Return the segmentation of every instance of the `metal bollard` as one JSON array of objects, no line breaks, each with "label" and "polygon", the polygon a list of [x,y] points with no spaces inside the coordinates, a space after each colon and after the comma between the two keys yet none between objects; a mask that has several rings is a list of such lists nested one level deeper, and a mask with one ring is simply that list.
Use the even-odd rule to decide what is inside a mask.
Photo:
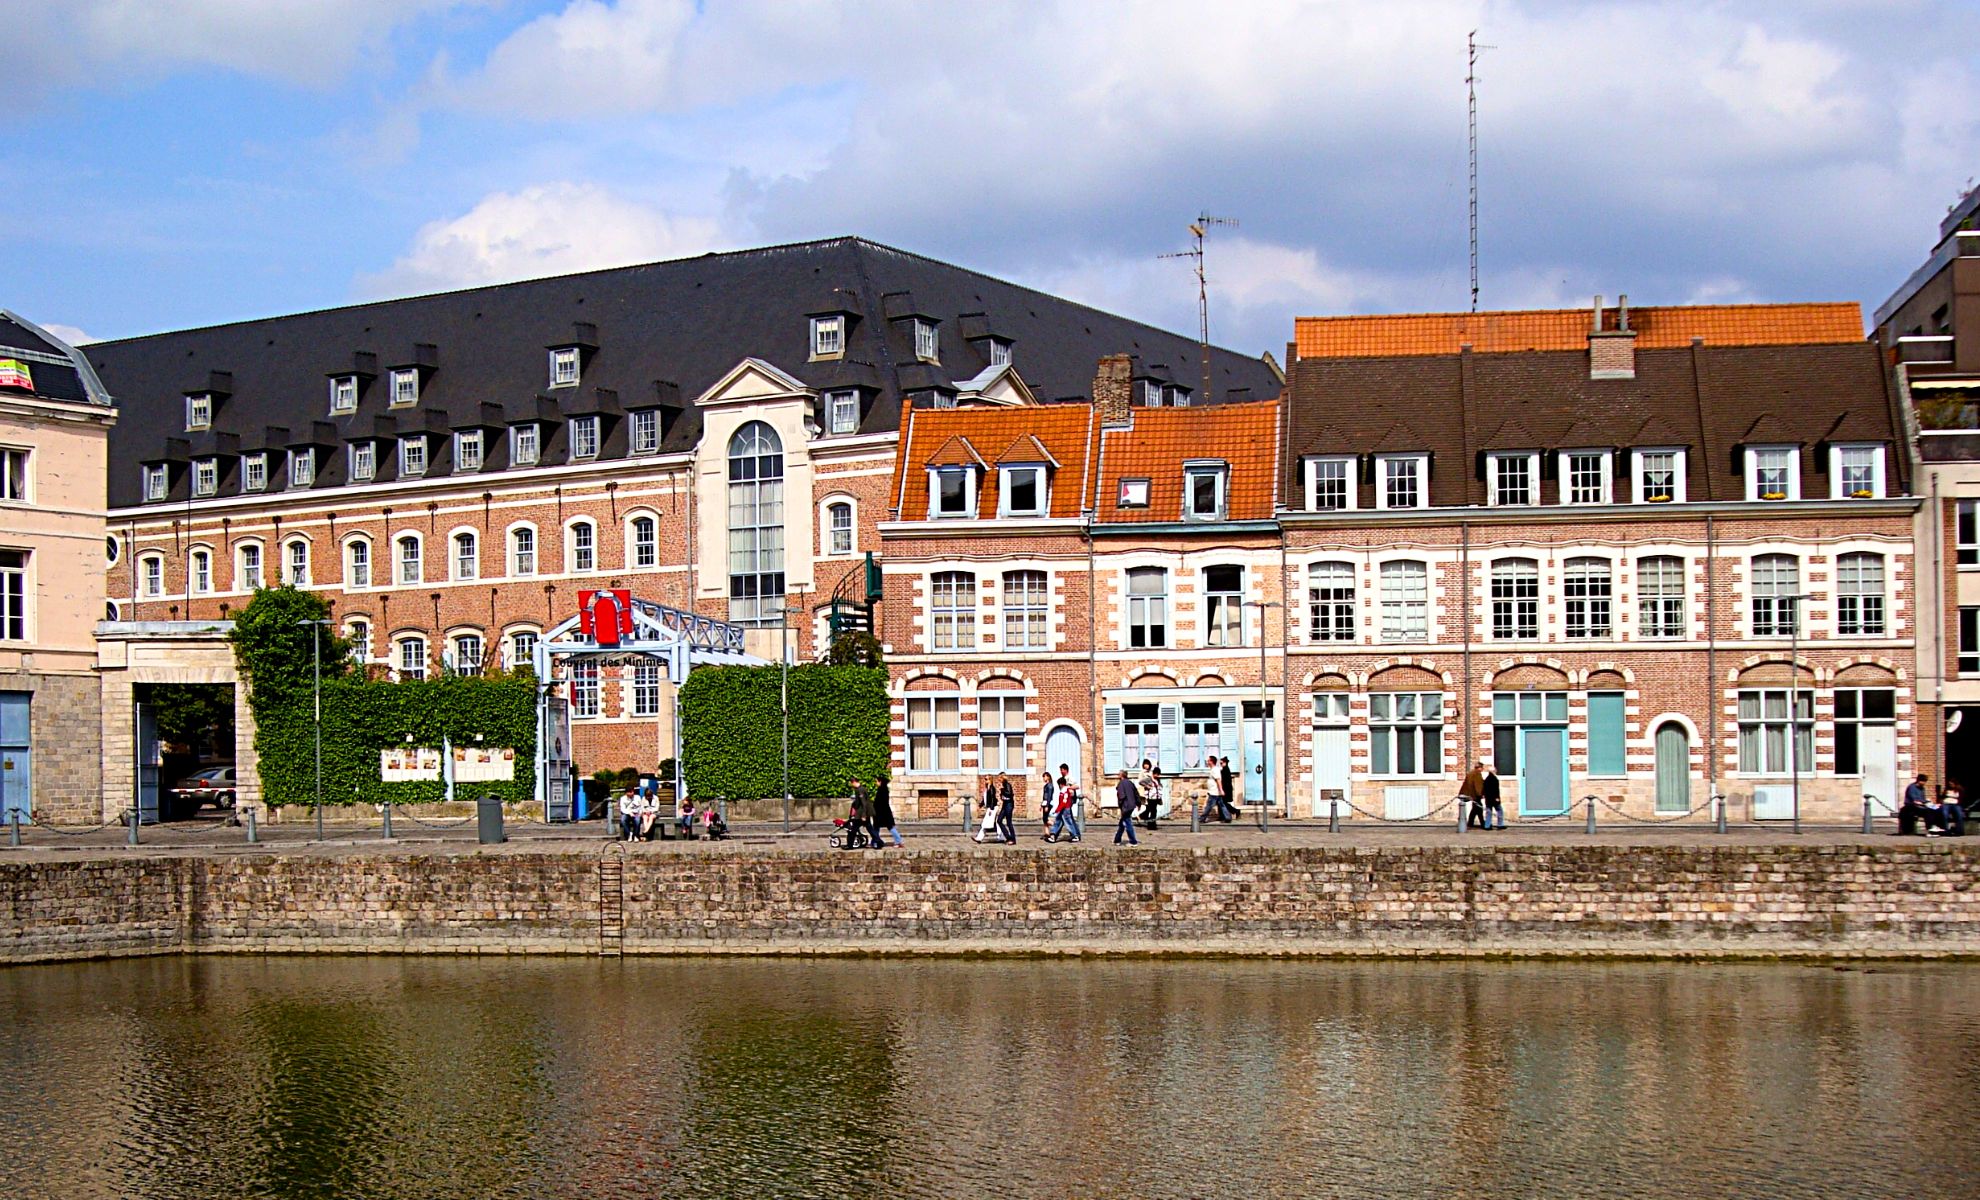
[{"label": "metal bollard", "polygon": [[1265,832],[1269,833],[1269,816],[1270,802],[1268,798],[1260,807],[1259,812],[1259,825],[1261,832]]},{"label": "metal bollard", "polygon": [[[392,801],[386,800],[381,806],[382,828],[382,838],[386,840],[393,840],[392,813]],[[606,822],[609,828],[610,823],[609,818]]]},{"label": "metal bollard", "polygon": [[1716,809],[1716,833],[1723,834],[1728,833],[1728,827],[1725,798],[1722,794],[1713,797]]},{"label": "metal bollard", "polygon": [[974,827],[973,820],[975,800],[974,793],[968,793],[961,808],[962,813],[961,832],[966,838],[971,836]]},{"label": "metal bollard", "polygon": [[1586,833],[1593,835],[1597,832],[1597,819],[1595,797],[1589,795],[1585,800],[1587,810],[1586,819]]},{"label": "metal bollard", "polygon": [[477,839],[480,844],[500,844],[506,842],[503,807],[500,799],[492,795],[481,797],[477,802]]},{"label": "metal bollard", "polygon": [[1191,824],[1190,826],[1192,834],[1199,833],[1200,829],[1199,823],[1200,817],[1200,812],[1196,805],[1192,802],[1190,810]]},{"label": "metal bollard", "polygon": [[1863,801],[1863,808],[1861,832],[1866,835],[1873,833],[1873,802],[1872,797],[1866,794]]},{"label": "metal bollard", "polygon": [[126,810],[128,821],[127,845],[134,846],[141,844],[139,830],[141,820],[140,811],[135,806]]},{"label": "metal bollard", "polygon": [[726,829],[728,823],[727,816],[726,796],[718,796],[717,804],[718,820]]},{"label": "metal bollard", "polygon": [[258,844],[257,808],[253,806],[248,806],[245,811],[246,843],[251,844]]},{"label": "metal bollard", "polygon": [[1465,833],[1467,824],[1467,806],[1469,802],[1463,797],[1458,797],[1456,804],[1456,832],[1461,836]]},{"label": "metal bollard", "polygon": [[1339,805],[1339,799],[1330,799],[1329,804],[1330,809],[1329,818],[1329,832],[1337,834],[1340,832]]},{"label": "metal bollard", "polygon": [[17,848],[21,846],[20,825],[20,809],[10,809],[8,814],[9,818],[9,847]]}]

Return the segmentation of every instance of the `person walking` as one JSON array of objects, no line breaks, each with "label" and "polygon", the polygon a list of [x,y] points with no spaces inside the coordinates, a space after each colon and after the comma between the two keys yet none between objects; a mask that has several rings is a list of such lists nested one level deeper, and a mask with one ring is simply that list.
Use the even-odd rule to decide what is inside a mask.
[{"label": "person walking", "polygon": [[1227,823],[1231,822],[1233,811],[1228,792],[1228,770],[1223,759],[1212,754],[1206,761],[1208,796],[1199,820],[1205,822],[1214,819]]},{"label": "person walking", "polygon": [[972,840],[981,843],[987,842],[997,835],[997,816],[999,807],[996,789],[996,780],[993,778],[986,781],[981,799],[982,817],[978,831],[972,835]]},{"label": "person walking", "polygon": [[872,795],[872,822],[874,848],[880,848],[880,831],[884,828],[890,836],[895,847],[902,847],[903,843],[892,808],[888,778],[883,775],[875,777]]},{"label": "person walking", "polygon": [[1482,795],[1485,811],[1485,828],[1504,830],[1506,825],[1501,799],[1500,780],[1491,766],[1480,763],[1484,773]]},{"label": "person walking", "polygon": [[1157,830],[1165,793],[1165,783],[1159,765],[1152,765],[1144,781],[1144,828],[1150,831]]},{"label": "person walking", "polygon": [[1141,801],[1141,794],[1131,777],[1129,769],[1123,766],[1116,789],[1119,818],[1113,844],[1120,845],[1124,835],[1128,845],[1138,845],[1133,819]]},{"label": "person walking", "polygon": [[1229,824],[1236,816],[1235,774],[1231,764],[1231,758],[1227,753],[1221,759],[1218,769],[1224,815],[1223,820]]},{"label": "person walking", "polygon": [[1060,796],[1068,800],[1063,806],[1068,815],[1068,820],[1072,833],[1071,840],[1078,841],[1083,833],[1083,796],[1071,779],[1069,764],[1061,763],[1059,769],[1059,775],[1056,785]]},{"label": "person walking", "polygon": [[1042,777],[1039,809],[1041,817],[1041,823],[1047,837],[1049,837],[1055,814],[1056,788],[1055,782],[1048,766]]},{"label": "person walking", "polygon": [[870,811],[865,787],[856,777],[849,781],[850,804],[847,822],[846,848],[860,848],[859,843],[864,839],[870,824]]},{"label": "person walking", "polygon": [[1007,775],[1000,772],[997,778],[998,811],[997,830],[1002,840],[1007,844],[1015,844],[1017,840],[1013,823],[1015,800],[1014,789]]},{"label": "person walking", "polygon": [[1486,828],[1483,800],[1484,788],[1484,763],[1479,759],[1464,778],[1458,791],[1458,802],[1466,807],[1466,813],[1465,828]]}]

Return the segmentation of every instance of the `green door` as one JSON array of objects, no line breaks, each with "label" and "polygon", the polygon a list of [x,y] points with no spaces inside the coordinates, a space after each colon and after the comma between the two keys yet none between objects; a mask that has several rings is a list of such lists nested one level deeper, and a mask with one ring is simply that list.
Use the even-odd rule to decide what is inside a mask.
[{"label": "green door", "polygon": [[1666,722],[1657,731],[1655,743],[1655,807],[1659,813],[1682,813],[1690,808],[1690,783],[1688,753],[1688,736],[1684,727],[1674,722]]},{"label": "green door", "polygon": [[1520,749],[1520,785],[1519,810],[1522,816],[1552,816],[1565,812],[1568,807],[1566,756],[1567,744],[1566,730],[1561,728],[1529,728],[1522,729],[1522,743]]}]

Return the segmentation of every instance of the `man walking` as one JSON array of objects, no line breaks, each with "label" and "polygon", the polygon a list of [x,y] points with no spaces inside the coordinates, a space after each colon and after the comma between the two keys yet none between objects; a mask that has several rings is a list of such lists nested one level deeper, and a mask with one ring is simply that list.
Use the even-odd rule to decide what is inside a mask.
[{"label": "man walking", "polygon": [[1483,803],[1484,787],[1484,763],[1479,759],[1463,779],[1458,792],[1458,801],[1467,811],[1465,827],[1482,829],[1487,828]]},{"label": "man walking", "polygon": [[1230,756],[1226,754],[1221,758],[1218,769],[1218,776],[1221,789],[1220,793],[1224,814],[1223,820],[1228,824],[1236,817],[1234,784],[1235,778]]},{"label": "man walking", "polygon": [[1484,772],[1482,794],[1485,811],[1485,828],[1503,830],[1506,825],[1501,799],[1500,781],[1494,770],[1481,762],[1480,765]]},{"label": "man walking", "polygon": [[1119,820],[1114,838],[1115,845],[1121,844],[1124,834],[1128,845],[1139,845],[1135,830],[1135,815],[1141,799],[1139,790],[1134,783],[1128,768],[1123,765],[1116,791]]},{"label": "man walking", "polygon": [[1078,841],[1083,833],[1083,798],[1070,778],[1069,764],[1061,763],[1059,769],[1059,775],[1056,785],[1058,794],[1065,802],[1062,806],[1066,813],[1066,819],[1070,826],[1073,841]]}]

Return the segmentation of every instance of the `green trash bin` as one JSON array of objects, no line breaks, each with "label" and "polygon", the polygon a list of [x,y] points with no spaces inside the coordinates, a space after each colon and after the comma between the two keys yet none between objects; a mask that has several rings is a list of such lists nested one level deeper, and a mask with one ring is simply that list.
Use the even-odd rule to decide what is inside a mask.
[{"label": "green trash bin", "polygon": [[477,803],[478,817],[478,839],[481,844],[499,844],[506,841],[504,826],[504,815],[502,802],[497,798],[490,796],[481,798]]}]

